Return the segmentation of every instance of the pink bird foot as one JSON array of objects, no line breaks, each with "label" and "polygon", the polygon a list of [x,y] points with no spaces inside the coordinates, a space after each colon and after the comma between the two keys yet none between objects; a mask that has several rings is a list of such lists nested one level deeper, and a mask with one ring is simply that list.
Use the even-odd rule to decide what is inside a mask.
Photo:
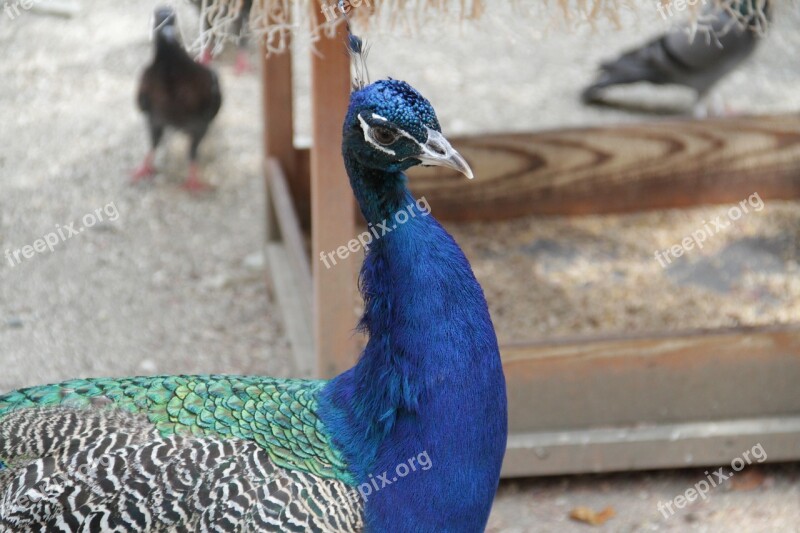
[{"label": "pink bird foot", "polygon": [[237,52],[234,68],[235,75],[240,76],[253,71],[254,69],[249,59],[246,51],[242,50]]},{"label": "pink bird foot", "polygon": [[206,182],[202,181],[199,177],[199,171],[196,164],[191,164],[190,168],[189,175],[182,185],[182,188],[192,193],[212,192],[216,187]]},{"label": "pink bird foot", "polygon": [[212,63],[213,57],[212,53],[210,48],[204,48],[200,56],[198,61],[201,65],[208,66]]},{"label": "pink bird foot", "polygon": [[151,152],[145,158],[141,165],[133,172],[131,179],[131,183],[134,184],[138,183],[144,180],[151,180],[157,174],[157,170],[154,164],[154,156]]}]

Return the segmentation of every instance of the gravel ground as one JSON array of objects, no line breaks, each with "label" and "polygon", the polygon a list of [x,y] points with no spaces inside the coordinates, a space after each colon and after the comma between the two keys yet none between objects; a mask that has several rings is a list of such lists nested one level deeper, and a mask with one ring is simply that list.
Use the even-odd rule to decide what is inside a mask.
[{"label": "gravel ground", "polygon": [[[706,478],[705,469],[695,469],[672,472],[652,472],[595,476],[577,476],[504,482],[495,504],[487,532],[492,533],[512,533],[533,532],[562,533],[604,531],[621,533],[654,531],[720,533],[737,532],[759,533],[772,532],[779,533],[800,531],[800,468],[796,466],[774,465],[766,468],[750,467],[708,493],[706,501],[700,499],[671,515],[665,504]],[[595,527],[568,518],[572,510],[584,506],[598,512],[610,507],[615,514],[604,525]],[[659,511],[659,503],[663,504],[664,512]]]},{"label": "gravel ground", "polygon": [[[162,173],[151,186],[129,187],[126,179],[146,150],[146,131],[133,103],[137,74],[149,60],[148,21],[155,1],[82,1],[81,16],[68,20],[24,12],[12,21],[0,13],[0,77],[0,252],[16,249],[76,221],[75,229],[83,227],[82,217],[100,208],[104,220],[45,252],[14,266],[0,256],[0,391],[79,376],[196,372],[292,374],[290,352],[277,309],[269,297],[259,250],[263,239],[263,191],[259,175],[260,129],[258,120],[260,92],[257,76],[234,77],[229,56],[219,63],[225,97],[223,109],[200,152],[206,178],[218,187],[213,195],[194,199],[176,187],[186,173],[186,138],[170,136],[158,160]],[[447,133],[532,129],[646,119],[642,116],[576,106],[580,86],[590,79],[595,64],[665,25],[653,12],[630,18],[627,31],[579,31],[564,36],[494,11],[482,22],[442,30],[448,34],[373,38],[373,79],[387,74],[410,81],[434,102]],[[716,489],[709,498],[665,521],[655,506],[683,492],[703,476],[698,470],[504,481],[490,523],[490,531],[582,531],[591,527],[569,521],[568,512],[575,507],[614,508],[617,514],[601,529],[611,531],[793,531],[799,522],[798,466],[753,467],[752,482]],[[753,62],[723,82],[718,92],[733,109],[774,113],[800,109],[799,73],[786,58],[795,57],[797,12],[783,16]],[[296,54],[298,138],[302,141],[308,133],[307,54]],[[481,246],[481,231],[456,228],[466,248]],[[690,101],[685,93],[670,91],[664,98],[683,106]],[[190,7],[180,6],[187,33],[195,22]],[[649,92],[636,89],[631,96],[653,99]]]},{"label": "gravel ground", "polygon": [[[728,218],[729,206],[712,206],[681,210],[657,211],[618,216],[553,217],[528,217],[501,224],[464,224],[450,228],[463,247],[486,294],[501,344],[570,336],[675,331],[795,323],[800,322],[800,202],[754,201],[759,211],[752,209],[736,221]],[[715,232],[711,223],[701,250],[695,246],[678,257],[662,253],[696,231],[705,231],[703,222],[715,220],[726,227]]]}]

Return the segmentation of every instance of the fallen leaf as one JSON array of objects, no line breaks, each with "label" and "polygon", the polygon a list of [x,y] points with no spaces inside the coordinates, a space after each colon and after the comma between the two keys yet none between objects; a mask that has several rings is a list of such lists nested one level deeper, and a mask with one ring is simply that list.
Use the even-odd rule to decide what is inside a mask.
[{"label": "fallen leaf", "polygon": [[731,488],[735,491],[747,491],[754,490],[761,487],[765,483],[766,477],[761,469],[751,468],[735,475],[731,480]]},{"label": "fallen leaf", "polygon": [[579,507],[572,509],[569,515],[571,519],[589,524],[595,526],[603,525],[607,521],[615,515],[615,511],[612,507],[608,507],[599,512],[597,512],[587,507]]}]

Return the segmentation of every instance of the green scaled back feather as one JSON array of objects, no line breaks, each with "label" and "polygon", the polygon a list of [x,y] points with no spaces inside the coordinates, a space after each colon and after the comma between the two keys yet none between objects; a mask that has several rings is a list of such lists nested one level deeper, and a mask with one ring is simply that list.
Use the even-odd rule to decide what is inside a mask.
[{"label": "green scaled back feather", "polygon": [[182,435],[232,437],[254,441],[262,447],[276,465],[354,484],[340,453],[334,449],[322,422],[316,417],[317,395],[326,382],[321,381],[216,375],[184,375],[114,379],[82,379],[18,390],[0,397],[0,419],[12,410],[29,407],[115,408],[146,416],[164,437],[174,434]]}]

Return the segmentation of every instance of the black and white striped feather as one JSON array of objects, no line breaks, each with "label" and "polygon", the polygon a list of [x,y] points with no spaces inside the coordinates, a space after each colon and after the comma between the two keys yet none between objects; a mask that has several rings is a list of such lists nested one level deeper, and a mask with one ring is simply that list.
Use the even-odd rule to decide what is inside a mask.
[{"label": "black and white striped feather", "polygon": [[243,440],[172,435],[162,438],[146,419],[117,410],[103,409],[81,410],[62,408],[19,409],[4,417],[0,426],[0,439],[15,461],[0,471],[0,531],[137,531],[174,532],[287,531],[347,532],[363,530],[363,502],[357,491],[342,481],[277,467],[257,443]]}]

